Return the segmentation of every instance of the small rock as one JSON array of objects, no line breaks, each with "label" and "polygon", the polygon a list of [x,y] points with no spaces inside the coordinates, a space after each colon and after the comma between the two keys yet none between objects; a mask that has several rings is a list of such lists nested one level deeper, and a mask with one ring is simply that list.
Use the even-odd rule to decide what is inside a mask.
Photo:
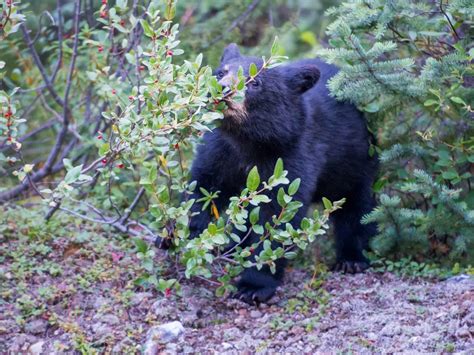
[{"label": "small rock", "polygon": [[262,313],[260,311],[256,310],[252,310],[250,313],[250,317],[254,319],[260,318],[262,317]]},{"label": "small rock", "polygon": [[94,309],[99,310],[108,303],[107,299],[103,297],[97,297],[94,302],[93,305]]},{"label": "small rock", "polygon": [[178,321],[168,323],[164,324],[150,328],[147,334],[147,339],[144,345],[144,355],[155,355],[157,352],[160,344],[167,343],[176,340],[179,336],[183,334],[185,330],[182,324]]},{"label": "small rock", "polygon": [[461,274],[459,275],[450,277],[444,282],[452,282],[457,283],[462,282],[466,282],[472,279],[472,276],[470,276],[466,274]]},{"label": "small rock", "polygon": [[132,296],[130,301],[132,305],[136,306],[143,302],[146,299],[148,299],[152,297],[153,296],[152,293],[148,292],[138,292],[140,293],[136,293]]},{"label": "small rock", "polygon": [[26,334],[20,334],[16,336],[13,339],[12,343],[10,344],[9,351],[12,353],[20,353],[20,351],[25,343],[28,341],[28,335]]},{"label": "small rock", "polygon": [[33,334],[40,334],[45,332],[49,323],[45,320],[41,319],[36,319],[26,323],[25,327],[25,331],[28,333]]},{"label": "small rock", "polygon": [[196,349],[190,346],[186,345],[185,345],[182,350],[183,353],[188,354],[192,354],[196,353]]},{"label": "small rock", "polygon": [[116,325],[120,323],[120,319],[116,316],[112,314],[106,314],[99,318],[102,323],[105,323],[111,325]]},{"label": "small rock", "polygon": [[29,354],[34,355],[38,355],[42,353],[44,344],[45,344],[45,341],[40,341],[31,345],[28,350]]},{"label": "small rock", "polygon": [[389,336],[393,336],[398,335],[402,333],[402,328],[398,323],[394,322],[393,322],[386,325],[381,329],[380,334],[382,335]]},{"label": "small rock", "polygon": [[229,340],[240,339],[243,335],[242,331],[238,328],[237,327],[233,327],[224,330],[222,337],[225,340]]},{"label": "small rock", "polygon": [[163,298],[154,302],[152,306],[151,307],[152,312],[157,316],[162,319],[171,318],[169,317],[175,313],[176,313],[176,305],[172,302],[167,299]]},{"label": "small rock", "polygon": [[474,312],[471,312],[468,314],[463,318],[461,323],[470,326],[474,326]]},{"label": "small rock", "polygon": [[293,327],[290,331],[290,334],[295,335],[300,335],[304,333],[304,329],[303,328],[299,326],[297,326]]},{"label": "small rock", "polygon": [[378,338],[377,334],[373,332],[370,332],[366,334],[367,341],[368,340],[374,342],[378,339]]},{"label": "small rock", "polygon": [[190,312],[183,312],[183,313],[180,318],[180,319],[184,325],[190,326],[194,324],[198,319],[199,318],[196,312],[192,311]]},{"label": "small rock", "polygon": [[96,335],[99,337],[109,334],[113,331],[112,330],[110,326],[104,323],[99,322],[92,325],[92,329],[95,335]]},{"label": "small rock", "polygon": [[233,348],[232,344],[225,342],[224,342],[220,345],[222,345],[223,350],[229,350]]},{"label": "small rock", "polygon": [[457,338],[469,338],[471,335],[468,327],[466,326],[468,325],[464,325],[464,326],[456,330],[455,335]]},{"label": "small rock", "polygon": [[177,352],[177,344],[173,343],[168,343],[170,344],[166,344],[165,351],[166,349],[165,353],[176,354]]}]

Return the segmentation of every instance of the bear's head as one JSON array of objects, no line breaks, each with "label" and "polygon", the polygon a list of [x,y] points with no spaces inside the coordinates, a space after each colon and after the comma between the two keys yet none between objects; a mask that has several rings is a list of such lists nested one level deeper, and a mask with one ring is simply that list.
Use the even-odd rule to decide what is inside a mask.
[{"label": "bear's head", "polygon": [[245,144],[254,142],[261,146],[268,146],[274,149],[293,143],[301,134],[304,124],[306,115],[302,95],[316,84],[321,74],[315,65],[282,65],[260,71],[263,62],[261,58],[242,56],[236,44],[231,44],[226,47],[222,56],[220,65],[214,72],[220,84],[224,87],[229,87],[233,81],[237,81],[238,67],[242,67],[244,75],[248,77],[249,66],[253,63],[257,66],[259,73],[253,80],[248,81],[245,92],[245,98],[243,103],[236,103],[230,96],[226,100],[227,108],[224,113],[224,119],[220,128],[229,135]]}]

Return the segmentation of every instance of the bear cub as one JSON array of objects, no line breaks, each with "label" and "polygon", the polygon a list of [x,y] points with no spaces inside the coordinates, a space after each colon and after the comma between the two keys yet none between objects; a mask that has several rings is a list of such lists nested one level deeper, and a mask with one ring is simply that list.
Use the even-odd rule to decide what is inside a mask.
[{"label": "bear cub", "polygon": [[[361,272],[369,266],[362,252],[367,247],[369,238],[376,233],[376,225],[362,225],[360,221],[362,216],[372,210],[374,203],[371,189],[377,169],[378,157],[369,155],[369,146],[372,139],[363,116],[352,104],[337,101],[328,94],[327,81],[337,73],[337,68],[317,59],[305,59],[263,70],[246,88],[244,104],[239,104],[228,99],[223,121],[219,128],[205,134],[191,169],[191,181],[197,181],[197,187],[192,198],[200,199],[199,186],[211,191],[220,191],[216,204],[218,209],[225,209],[231,196],[238,195],[245,186],[247,176],[251,168],[256,165],[263,181],[272,175],[274,166],[278,158],[282,158],[290,180],[301,177],[301,184],[295,198],[304,204],[291,223],[297,228],[311,203],[320,201],[323,196],[333,201],[346,198],[344,206],[332,215],[331,220],[334,225],[337,262],[334,269],[350,273]],[[285,260],[277,260],[277,272],[273,275],[268,268],[250,268],[245,270],[237,283],[238,291],[236,296],[248,303],[265,302],[273,295],[283,276]],[[235,80],[240,65],[247,76],[250,63],[255,63],[260,70],[263,63],[260,58],[242,56],[236,44],[230,44],[225,49],[215,74],[221,85],[225,87]],[[260,220],[262,224],[280,211],[275,190],[268,193],[273,202],[261,205]],[[209,213],[203,212],[191,218],[190,227],[192,236],[198,236],[210,221]],[[192,211],[200,213],[202,205],[196,202]],[[250,244],[257,241],[260,236],[254,235],[247,239]]]}]

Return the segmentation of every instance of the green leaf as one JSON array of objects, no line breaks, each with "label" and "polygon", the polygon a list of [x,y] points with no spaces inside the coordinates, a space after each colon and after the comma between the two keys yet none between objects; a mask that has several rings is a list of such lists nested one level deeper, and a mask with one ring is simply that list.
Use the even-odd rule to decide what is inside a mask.
[{"label": "green leaf", "polygon": [[258,71],[258,69],[255,63],[251,63],[249,69],[249,74],[251,77],[255,77]]},{"label": "green leaf", "polygon": [[271,49],[271,56],[274,56],[278,55],[279,50],[278,37],[276,36],[273,42]]},{"label": "green leaf", "polygon": [[148,250],[148,246],[146,242],[141,239],[135,237],[134,242],[138,252],[145,254],[147,251]]},{"label": "green leaf", "polygon": [[289,186],[288,189],[288,193],[291,197],[292,196],[298,191],[300,184],[301,180],[302,179],[298,178],[294,180],[293,181]]},{"label": "green leaf", "polygon": [[280,158],[279,157],[275,165],[273,176],[276,178],[278,178],[282,176],[283,172],[283,160]]},{"label": "green leaf", "polygon": [[259,219],[260,207],[257,207],[253,209],[252,210],[249,217],[250,221],[251,224],[253,225],[257,223]]},{"label": "green leaf", "polygon": [[450,98],[451,100],[452,101],[459,104],[466,105],[465,101],[461,98],[459,97],[452,97]]},{"label": "green leaf", "polygon": [[424,102],[424,106],[428,106],[426,107],[438,104],[438,101],[431,99],[428,100]]},{"label": "green leaf", "polygon": [[247,178],[247,182],[246,185],[250,192],[252,192],[256,190],[260,184],[260,176],[258,170],[258,169],[255,165],[250,171]]},{"label": "green leaf", "polygon": [[245,82],[246,82],[245,78],[241,78],[243,79],[240,79],[237,85],[237,90],[239,90],[239,91],[244,89],[245,87]]},{"label": "green leaf", "polygon": [[167,5],[165,11],[165,19],[169,21],[173,19],[175,17],[176,11],[176,1],[167,1]]},{"label": "green leaf", "polygon": [[255,224],[252,226],[252,230],[257,234],[262,235],[264,233],[264,229],[262,225]]},{"label": "green leaf", "polygon": [[153,37],[155,35],[154,31],[147,21],[146,21],[142,19],[141,21],[140,19],[140,23],[144,31],[144,34],[148,37]]},{"label": "green leaf", "polygon": [[253,200],[249,202],[253,205],[256,205],[260,203],[267,203],[271,202],[271,199],[266,195],[256,195],[258,196],[254,196]]},{"label": "green leaf", "polygon": [[69,170],[64,179],[64,180],[66,184],[70,184],[76,181],[79,177],[81,173],[83,164],[80,165],[73,168]]},{"label": "green leaf", "polygon": [[281,187],[280,187],[277,194],[277,201],[279,205],[283,207],[286,206],[285,195],[286,195],[284,189]]},{"label": "green leaf", "polygon": [[333,206],[331,201],[328,199],[324,197],[322,199],[323,204],[326,210],[327,209],[332,209]]},{"label": "green leaf", "polygon": [[459,176],[457,171],[453,168],[443,172],[442,175],[443,178],[448,180],[452,180],[458,178]]}]

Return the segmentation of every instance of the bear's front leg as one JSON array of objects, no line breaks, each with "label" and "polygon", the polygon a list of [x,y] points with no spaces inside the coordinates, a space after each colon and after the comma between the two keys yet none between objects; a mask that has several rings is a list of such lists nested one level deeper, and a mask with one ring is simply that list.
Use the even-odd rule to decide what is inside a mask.
[{"label": "bear's front leg", "polygon": [[[255,267],[245,269],[240,276],[236,284],[237,290],[234,297],[250,304],[260,303],[268,301],[275,293],[277,288],[281,283],[284,275],[284,271],[286,264],[286,259],[282,258],[275,261],[276,267],[276,272],[272,273],[269,267],[265,265],[259,270]],[[272,216],[277,215],[281,212],[281,206],[278,205],[276,196],[269,196],[273,201],[267,205],[261,206],[260,221],[259,223],[263,225],[268,221],[272,221]],[[299,228],[301,220],[306,214],[309,203],[304,201],[303,194],[299,194],[299,196],[295,196],[295,200],[303,201],[303,205],[297,213],[291,222],[294,228]],[[256,243],[260,240],[261,236],[256,234],[252,233],[250,240],[250,244]],[[263,248],[262,242],[255,250],[253,255],[259,255]],[[272,240],[271,246],[273,250],[282,245]]]}]

